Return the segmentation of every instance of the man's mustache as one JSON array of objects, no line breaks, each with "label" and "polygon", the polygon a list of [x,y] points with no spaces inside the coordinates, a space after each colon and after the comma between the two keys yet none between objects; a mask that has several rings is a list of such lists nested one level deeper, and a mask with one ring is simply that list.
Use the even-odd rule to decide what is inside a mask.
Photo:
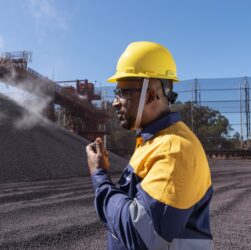
[{"label": "man's mustache", "polygon": [[124,113],[119,110],[117,110],[116,113],[116,115],[123,115]]}]

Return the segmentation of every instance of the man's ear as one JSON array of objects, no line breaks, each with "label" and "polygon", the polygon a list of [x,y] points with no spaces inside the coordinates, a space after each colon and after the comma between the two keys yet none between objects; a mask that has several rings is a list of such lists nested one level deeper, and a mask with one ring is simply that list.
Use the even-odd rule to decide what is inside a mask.
[{"label": "man's ear", "polygon": [[149,104],[155,101],[156,97],[156,92],[154,90],[150,89],[148,89],[146,99],[146,104]]}]

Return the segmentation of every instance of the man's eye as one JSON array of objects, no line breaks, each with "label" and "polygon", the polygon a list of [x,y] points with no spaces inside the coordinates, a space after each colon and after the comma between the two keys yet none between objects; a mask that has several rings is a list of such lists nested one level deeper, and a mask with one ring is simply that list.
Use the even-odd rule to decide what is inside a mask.
[{"label": "man's eye", "polygon": [[126,89],[121,89],[121,92],[123,96],[126,96],[130,94],[130,90]]}]

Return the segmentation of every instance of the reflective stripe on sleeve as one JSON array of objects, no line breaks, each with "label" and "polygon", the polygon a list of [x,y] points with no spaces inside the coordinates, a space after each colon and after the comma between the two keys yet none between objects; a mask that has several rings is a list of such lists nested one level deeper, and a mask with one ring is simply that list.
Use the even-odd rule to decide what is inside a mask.
[{"label": "reflective stripe on sleeve", "polygon": [[132,221],[135,228],[148,249],[155,250],[169,249],[169,242],[165,240],[161,237],[155,232],[152,220],[143,206],[135,199],[134,199],[129,208]]}]

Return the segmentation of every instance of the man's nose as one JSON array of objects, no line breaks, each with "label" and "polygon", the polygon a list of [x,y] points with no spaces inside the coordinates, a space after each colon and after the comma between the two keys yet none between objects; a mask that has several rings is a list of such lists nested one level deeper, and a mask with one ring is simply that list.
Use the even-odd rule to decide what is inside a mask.
[{"label": "man's nose", "polygon": [[115,97],[114,102],[113,100],[112,106],[115,108],[117,108],[121,106],[121,103],[118,97]]}]

